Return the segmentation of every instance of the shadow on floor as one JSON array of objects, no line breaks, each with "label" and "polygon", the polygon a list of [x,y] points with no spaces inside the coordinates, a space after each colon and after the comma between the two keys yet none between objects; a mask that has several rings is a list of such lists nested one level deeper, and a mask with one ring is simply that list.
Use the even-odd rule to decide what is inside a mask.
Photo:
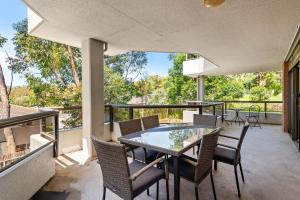
[{"label": "shadow on floor", "polygon": [[63,192],[47,191],[41,191],[41,190],[35,194],[32,198],[31,200],[66,200],[68,197],[70,193],[70,192],[63,191]]}]

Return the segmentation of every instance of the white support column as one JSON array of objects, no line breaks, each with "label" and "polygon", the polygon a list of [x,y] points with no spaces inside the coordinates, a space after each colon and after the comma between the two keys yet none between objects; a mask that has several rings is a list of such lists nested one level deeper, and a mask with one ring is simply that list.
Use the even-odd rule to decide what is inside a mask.
[{"label": "white support column", "polygon": [[83,119],[82,140],[84,157],[88,159],[92,156],[93,152],[92,148],[91,137],[93,135],[100,139],[105,139],[104,130],[104,95],[103,97],[104,89],[103,73],[104,61],[104,43],[100,41],[93,39],[88,39],[82,42],[82,115]]},{"label": "white support column", "polygon": [[197,101],[202,101],[206,100],[204,98],[204,93],[205,95],[204,90],[204,81],[205,77],[202,75],[200,76],[198,76],[197,81]]}]

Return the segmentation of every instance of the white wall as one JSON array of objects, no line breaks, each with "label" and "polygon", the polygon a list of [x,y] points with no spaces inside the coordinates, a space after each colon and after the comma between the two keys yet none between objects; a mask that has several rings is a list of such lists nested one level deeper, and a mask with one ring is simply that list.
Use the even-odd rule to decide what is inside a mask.
[{"label": "white wall", "polygon": [[31,198],[50,178],[54,176],[55,172],[55,164],[53,156],[53,149],[52,144],[46,148],[35,154],[27,158],[16,165],[1,173],[0,176],[0,200],[26,200]]},{"label": "white wall", "polygon": [[59,133],[59,147],[58,145],[59,153],[58,151],[59,155],[60,155],[72,152],[73,151],[81,150],[82,148],[82,127],[78,127],[80,128],[76,128],[64,130],[60,130]]}]

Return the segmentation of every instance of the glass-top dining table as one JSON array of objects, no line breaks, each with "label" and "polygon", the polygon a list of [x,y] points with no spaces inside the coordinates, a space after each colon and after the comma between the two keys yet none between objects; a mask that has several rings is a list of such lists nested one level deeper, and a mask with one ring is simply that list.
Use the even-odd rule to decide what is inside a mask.
[{"label": "glass-top dining table", "polygon": [[169,124],[171,125],[162,126],[138,132],[126,135],[118,138],[119,141],[124,144],[137,146],[142,147],[148,149],[152,149],[159,152],[170,155],[174,157],[173,161],[174,169],[174,200],[180,200],[180,176],[179,169],[180,171],[179,160],[180,156],[194,146],[200,143],[203,135],[213,133],[216,129],[216,127],[210,127],[201,125],[187,124]]}]

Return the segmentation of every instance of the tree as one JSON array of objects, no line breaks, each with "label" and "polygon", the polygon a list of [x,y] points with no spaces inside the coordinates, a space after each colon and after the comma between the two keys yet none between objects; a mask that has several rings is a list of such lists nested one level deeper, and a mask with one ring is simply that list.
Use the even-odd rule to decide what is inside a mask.
[{"label": "tree", "polygon": [[[12,86],[12,80],[9,89],[6,85],[5,79],[1,63],[0,64],[0,95],[2,106],[2,110],[1,117],[4,118],[9,118],[10,116],[10,103],[9,98]],[[4,128],[4,135],[6,139],[7,152],[8,154],[12,154],[15,153],[16,149],[16,147],[13,134],[11,128]],[[6,39],[0,35],[0,47],[1,49],[7,40],[8,39]],[[12,75],[11,79],[13,80],[13,70],[10,71],[12,71]]]},{"label": "tree", "polygon": [[250,95],[250,99],[255,100],[268,100],[272,96],[276,96],[280,94],[282,89],[280,73],[278,72],[258,72],[254,73],[250,73],[242,75],[244,84]]},{"label": "tree", "polygon": [[[9,97],[8,90],[6,85],[5,78],[3,72],[3,70],[0,62],[0,94],[2,105],[2,118],[8,118],[10,116],[10,112]],[[0,35],[0,48],[2,48],[4,44],[7,40]]]},{"label": "tree", "polygon": [[118,73],[116,73],[110,68],[106,66],[104,68],[104,93],[105,103],[116,104],[126,104],[132,97],[132,86],[127,84],[125,79]]},{"label": "tree", "polygon": [[[142,101],[142,103],[144,103],[148,104],[154,94],[158,94],[157,93],[159,89],[161,91],[163,88],[164,79],[163,78],[156,75],[155,76],[151,76],[143,78],[144,79],[139,80],[134,83],[135,89],[135,96],[140,97],[141,97]],[[164,102],[159,102],[162,103]]]},{"label": "tree", "polygon": [[271,98],[272,92],[273,91],[268,90],[266,87],[262,86],[251,87],[249,94],[250,92],[250,99],[254,101],[264,101],[269,100],[270,96]]},{"label": "tree", "polygon": [[232,100],[237,99],[243,97],[244,93],[244,88],[242,82],[238,80],[235,76],[211,76],[209,77],[205,77],[205,99],[209,101],[220,100]]},{"label": "tree", "polygon": [[30,101],[32,105],[45,106],[66,106],[74,104],[81,104],[81,53],[79,49],[66,45],[38,38],[28,35],[27,30],[27,21],[24,20],[13,25],[14,29],[16,30],[16,34],[13,40],[16,52],[16,57],[14,61],[15,65],[19,66],[19,68],[25,76],[27,80],[27,83],[30,89]]},{"label": "tree", "polygon": [[183,103],[188,100],[194,100],[196,97],[196,83],[193,79],[183,75],[183,62],[186,58],[186,54],[176,54],[176,56],[171,56],[171,59],[173,59],[173,64],[172,68],[169,69],[168,75],[169,75],[166,81],[165,88],[167,95],[167,100],[169,104],[174,104]]},{"label": "tree", "polygon": [[[34,37],[27,34],[27,22],[24,20],[12,26],[17,31],[13,40],[16,52],[16,58],[13,63],[19,67],[25,76],[29,89],[29,101],[31,105],[44,106],[68,106],[81,104],[81,71],[82,65],[80,49],[50,41]],[[106,103],[126,103],[131,99],[134,89],[132,81],[143,74],[143,70],[147,62],[146,54],[143,52],[128,52],[128,53],[115,56],[106,56],[105,61],[107,67],[104,68],[104,93]]]},{"label": "tree", "polygon": [[133,82],[139,78],[144,76],[144,70],[147,63],[147,60],[146,53],[144,52],[130,51],[132,52],[127,52],[127,53],[114,56],[106,56],[105,61],[106,66],[110,67],[114,72],[118,73],[123,76],[126,80],[132,83]]}]

